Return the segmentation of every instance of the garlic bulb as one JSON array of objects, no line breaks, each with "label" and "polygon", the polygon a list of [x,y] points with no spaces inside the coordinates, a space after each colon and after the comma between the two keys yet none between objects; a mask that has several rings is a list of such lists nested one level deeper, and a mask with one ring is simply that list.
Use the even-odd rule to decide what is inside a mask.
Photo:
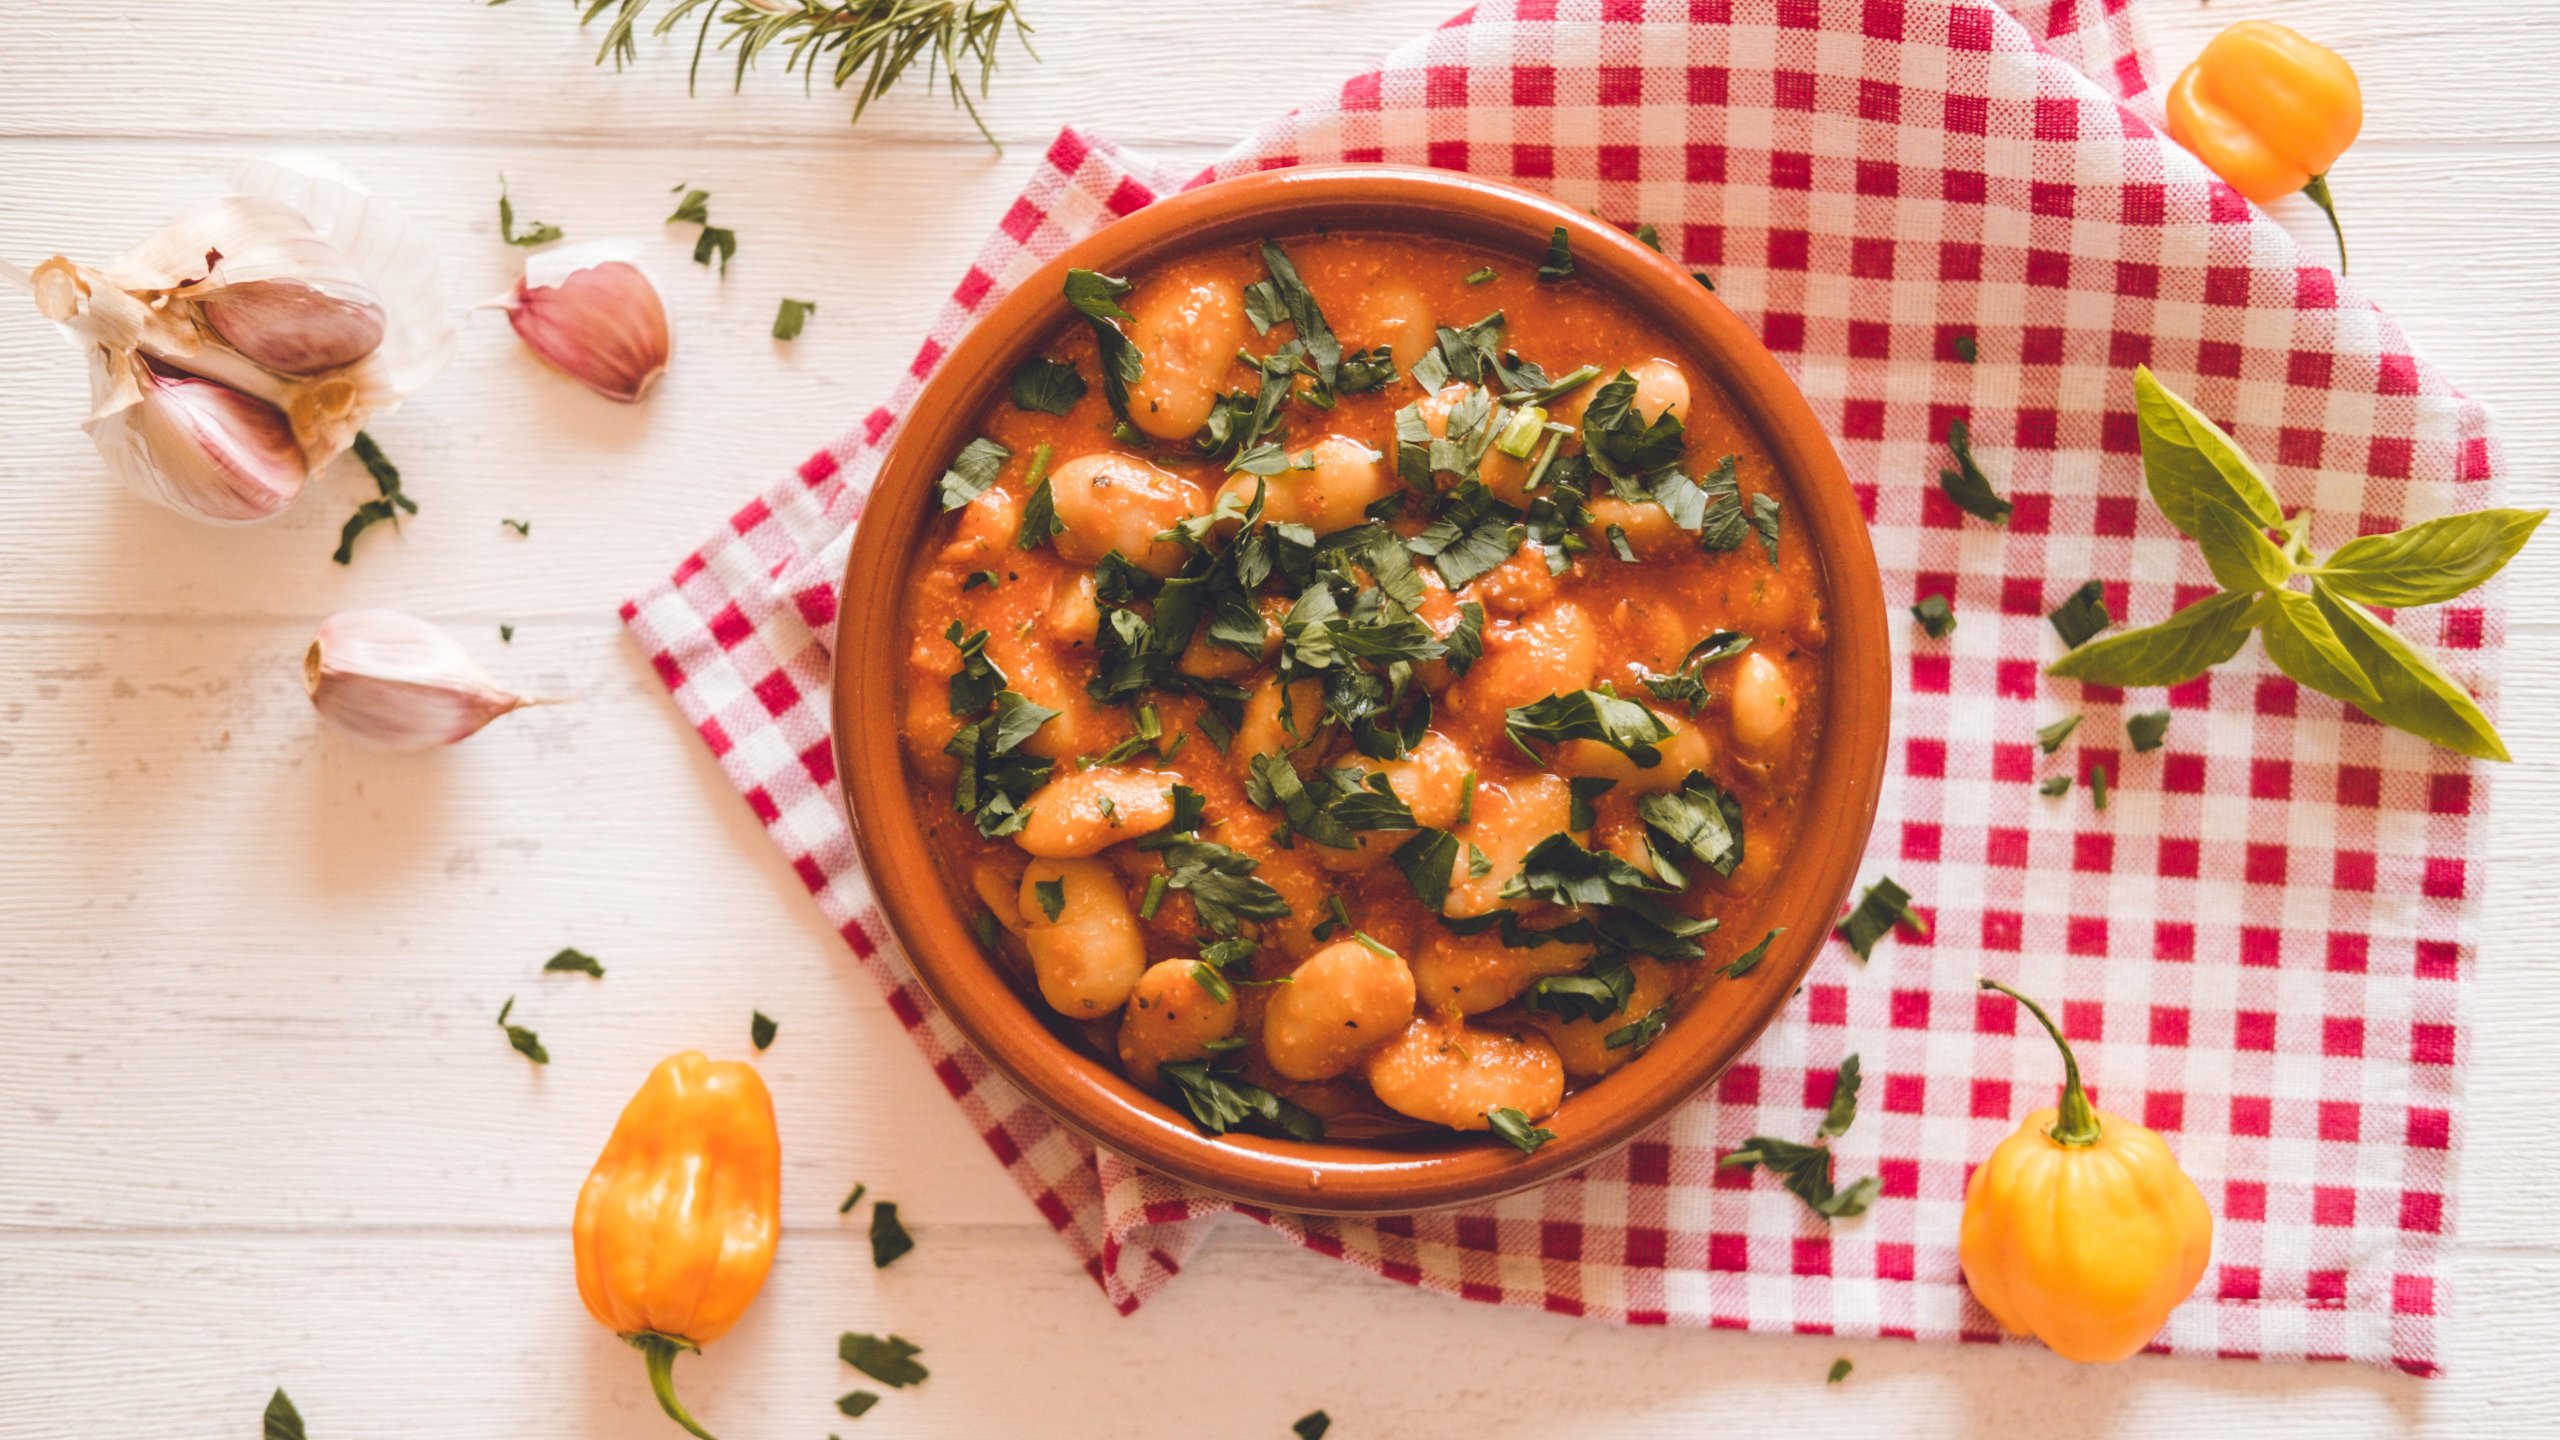
[{"label": "garlic bulb", "polygon": [[357,610],[330,616],[320,627],[304,656],[304,676],[311,701],[322,716],[357,738],[379,748],[408,751],[433,748],[465,739],[499,716],[542,702],[503,691],[450,635],[430,623],[394,610]]},{"label": "garlic bulb", "polygon": [[671,330],[662,299],[653,280],[637,261],[637,248],[626,243],[609,241],[564,247],[528,257],[524,274],[511,295],[496,303],[507,310],[512,327],[529,348],[557,369],[607,398],[627,403],[637,401],[664,372],[672,352]]},{"label": "garlic bulb", "polygon": [[240,193],[195,206],[110,263],[85,267],[57,255],[26,278],[40,310],[89,360],[93,408],[85,425],[114,475],[148,499],[209,522],[242,523],[269,518],[291,502],[305,478],[347,448],[358,430],[424,384],[450,355],[454,337],[437,291],[432,258],[400,214],[321,162],[287,158],[246,166],[234,182]]}]

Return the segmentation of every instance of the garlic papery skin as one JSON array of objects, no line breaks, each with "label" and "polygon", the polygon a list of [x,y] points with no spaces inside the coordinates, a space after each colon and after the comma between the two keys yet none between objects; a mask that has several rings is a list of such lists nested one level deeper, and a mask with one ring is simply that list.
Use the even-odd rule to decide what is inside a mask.
[{"label": "garlic papery skin", "polygon": [[216,524],[244,524],[268,519],[293,503],[310,473],[285,415],[262,399],[144,358],[131,367],[132,402],[94,416],[83,424],[119,481],[170,509]]},{"label": "garlic papery skin", "polygon": [[304,655],[304,677],[311,702],[325,719],[366,744],[386,750],[415,751],[435,748],[464,740],[498,717],[540,702],[505,691],[440,627],[402,612],[359,609],[335,614],[322,623]]},{"label": "garlic papery skin", "polygon": [[526,271],[511,295],[500,302],[520,339],[547,363],[601,395],[625,403],[638,401],[665,371],[671,357],[672,335],[663,301],[652,278],[636,261],[637,248],[618,241],[564,247],[527,258]]}]

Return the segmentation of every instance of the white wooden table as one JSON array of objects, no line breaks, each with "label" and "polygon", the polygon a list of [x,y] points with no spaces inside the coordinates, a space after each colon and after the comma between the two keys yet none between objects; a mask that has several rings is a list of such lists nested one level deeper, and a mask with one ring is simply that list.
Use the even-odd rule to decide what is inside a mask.
[{"label": "white wooden table", "polygon": [[[656,1057],[686,1046],[742,1052],[752,1008],[782,1022],[765,1063],[786,1131],[787,1242],[767,1292],[739,1331],[678,1372],[699,1414],[727,1436],[1282,1436],[1321,1405],[1346,1437],[2100,1434],[2560,1434],[2560,1275],[2546,1110],[2560,1081],[2550,868],[2560,851],[2560,548],[2546,538],[2514,585],[2504,729],[2522,760],[2496,779],[2487,939],[2475,978],[2448,1377],[2430,1384],[2361,1369],[2157,1361],[2081,1370],[2039,1351],[1620,1330],[1457,1303],[1364,1277],[1237,1225],[1141,1315],[1118,1320],[969,1131],[621,635],[611,605],[657,577],[749,493],[887,393],[928,318],[1061,122],[1193,162],[1443,18],[1454,0],[1030,1],[1045,65],[1009,53],[988,114],[1010,148],[996,157],[934,95],[900,93],[851,133],[842,100],[770,73],[687,101],[675,50],[621,77],[593,69],[566,5],[320,0],[0,0],[0,255],[106,258],[263,150],[304,144],[344,160],[440,236],[455,298],[499,293],[517,259],[493,234],[499,171],[527,216],[657,247],[681,334],[674,374],[646,407],[612,407],[539,370],[493,313],[475,315],[446,377],[378,431],[424,511],[341,570],[327,555],[367,481],[343,465],[279,522],[240,532],[206,530],[113,492],[78,428],[84,382],[51,331],[0,293],[0,1001],[0,1437],[244,1436],[281,1383],[323,1440],[362,1436],[663,1436],[634,1355],[584,1316],[570,1281],[566,1224],[575,1189],[626,1095]],[[2348,54],[2367,84],[2367,135],[2336,175],[2360,279],[2452,375],[2499,410],[2521,504],[2560,497],[2560,333],[2551,245],[2560,228],[2560,38],[2513,0],[2146,0],[2165,62],[2181,64],[2219,24],[2257,14],[2290,21]],[[504,678],[575,703],[518,717],[450,753],[386,760],[317,733],[296,661],[317,617],[356,604],[400,606],[449,623]],[[894,1331],[921,1342],[934,1379],[849,1422],[830,1403],[859,1380],[832,1353],[842,1329]],[[683,262],[690,235],[660,229],[675,183],[702,185],[741,246],[725,283]],[[884,1273],[834,1205],[856,1179],[902,1204],[920,1248]],[[528,1067],[491,1027],[510,994],[557,1062]],[[765,338],[782,294],[821,306],[796,346]],[[562,944],[599,954],[607,980],[537,974]]]}]

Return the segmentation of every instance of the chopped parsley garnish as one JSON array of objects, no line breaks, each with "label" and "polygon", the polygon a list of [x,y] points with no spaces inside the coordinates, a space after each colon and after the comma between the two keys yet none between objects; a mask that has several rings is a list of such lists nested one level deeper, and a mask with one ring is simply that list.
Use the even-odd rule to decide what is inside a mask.
[{"label": "chopped parsley garnish", "polygon": [[1294,832],[1336,850],[1355,848],[1362,831],[1413,831],[1418,827],[1410,810],[1381,772],[1348,767],[1319,768],[1303,781],[1284,755],[1266,753],[1252,758],[1246,784],[1246,797],[1260,809],[1282,808]]},{"label": "chopped parsley garnish", "polygon": [[1325,1129],[1319,1117],[1267,1090],[1226,1073],[1213,1072],[1209,1059],[1161,1064],[1159,1074],[1172,1086],[1175,1100],[1204,1134],[1216,1136],[1238,1127],[1278,1134],[1304,1141],[1321,1140]]},{"label": "chopped parsley garnish", "polygon": [[1748,974],[1759,966],[1776,938],[1784,933],[1786,926],[1772,928],[1760,941],[1716,972],[1728,978],[1738,978]]},{"label": "chopped parsley garnish", "polygon": [[1045,917],[1053,924],[1060,920],[1064,907],[1064,892],[1063,877],[1049,880],[1034,882],[1033,887],[1036,901]]},{"label": "chopped parsley garnish", "polygon": [[2135,753],[2144,753],[2161,748],[2172,718],[2171,711],[2163,710],[2130,715],[2125,722],[2128,735]]},{"label": "chopped parsley garnish", "polygon": [[1143,379],[1144,362],[1141,353],[1113,321],[1134,321],[1134,317],[1116,302],[1134,288],[1130,281],[1079,268],[1068,271],[1062,291],[1070,306],[1089,320],[1097,345],[1105,395],[1116,417],[1128,421],[1128,387]]},{"label": "chopped parsley garnish", "polygon": [[2058,797],[2068,793],[2073,783],[2072,777],[2066,773],[2049,777],[2038,785],[2039,794],[2049,797]]},{"label": "chopped parsley garnish", "polygon": [[785,341],[796,340],[803,332],[808,317],[818,310],[816,303],[786,297],[781,299],[771,331],[772,338]]},{"label": "chopped parsley garnish", "polygon": [[1189,973],[1194,981],[1209,997],[1213,1003],[1222,1005],[1233,999],[1233,992],[1226,978],[1218,968],[1204,961],[1195,961]]},{"label": "chopped parsley garnish", "polygon": [[1293,1424],[1292,1431],[1302,1440],[1323,1440],[1332,1422],[1326,1412],[1318,1410],[1303,1417]]},{"label": "chopped parsley garnish", "polygon": [[1013,405],[1022,410],[1064,416],[1088,393],[1086,383],[1072,364],[1035,355],[1017,368],[1011,378],[1010,392]]},{"label": "chopped parsley garnish", "polygon": [[2036,734],[2037,741],[2043,753],[2049,755],[2055,753],[2079,727],[2083,719],[2082,715],[2074,714],[2039,728]]},{"label": "chopped parsley garnish", "polygon": [[585,974],[601,980],[606,972],[596,957],[573,948],[563,948],[546,962],[543,969],[548,972]]},{"label": "chopped parsley garnish", "polygon": [[1762,541],[1769,562],[1773,567],[1777,565],[1781,523],[1781,504],[1774,494],[1762,492],[1752,496],[1749,522],[1752,529]]},{"label": "chopped parsley garnish", "polygon": [[985,569],[971,572],[963,578],[961,588],[964,593],[979,588],[997,588],[1001,583],[1001,579],[997,572],[991,569]]},{"label": "chopped parsley garnish", "polygon": [[1497,912],[1506,942],[1533,945],[1554,941],[1590,944],[1603,952],[1634,952],[1672,961],[1698,958],[1703,952],[1696,938],[1715,929],[1717,921],[1696,919],[1670,908],[1660,897],[1679,888],[1646,874],[1609,850],[1586,850],[1568,835],[1557,832],[1536,843],[1523,858],[1520,871],[1501,889],[1501,899],[1529,898],[1564,907],[1590,906],[1588,914],[1545,932],[1522,932],[1515,912]]},{"label": "chopped parsley garnish", "polygon": [[751,1041],[758,1052],[768,1049],[773,1042],[778,1031],[778,1023],[759,1010],[752,1013],[751,1022]]},{"label": "chopped parsley garnish", "polygon": [[1853,1363],[1848,1357],[1838,1357],[1833,1361],[1826,1375],[1826,1384],[1838,1384],[1850,1375],[1853,1369]]},{"label": "chopped parsley garnish", "polygon": [[948,680],[948,712],[955,716],[975,715],[987,709],[1008,686],[1008,678],[984,653],[991,635],[985,630],[966,632],[961,621],[954,619],[945,632],[945,639],[959,651],[962,666]]},{"label": "chopped parsley garnish", "polygon": [[367,432],[359,431],[353,440],[353,450],[377,486],[378,498],[363,502],[342,526],[339,543],[331,557],[340,565],[350,565],[356,539],[376,523],[390,520],[397,529],[397,518],[400,513],[416,514],[419,506],[403,491],[399,472]]},{"label": "chopped parsley garnish", "polygon": [[530,521],[502,518],[500,522],[502,526],[513,531],[521,538],[529,538],[530,528]]},{"label": "chopped parsley garnish", "polygon": [[1659,253],[1664,253],[1659,233],[1656,227],[1649,223],[1639,223],[1632,234],[1636,240]]},{"label": "chopped parsley garnish", "polygon": [[1672,1014],[1672,1002],[1666,1001],[1643,1016],[1608,1033],[1604,1038],[1604,1048],[1611,1050],[1633,1048],[1639,1052],[1648,1048],[1666,1029]]},{"label": "chopped parsley garnish", "polygon": [[2094,809],[2101,812],[2107,808],[2110,778],[2108,769],[2103,763],[2092,766],[2089,781]]},{"label": "chopped parsley garnish", "polygon": [[867,1184],[858,1182],[839,1207],[839,1215],[849,1214],[867,1194]]},{"label": "chopped parsley garnish", "polygon": [[1051,760],[1019,753],[1023,743],[1058,712],[1039,705],[1008,689],[996,695],[992,712],[959,730],[945,746],[945,753],[963,762],[954,789],[954,809],[971,817],[981,834],[993,838],[1015,834],[1028,817],[1020,804],[1047,779],[1053,768]]},{"label": "chopped parsley garnish", "polygon": [[2068,647],[2076,648],[2105,631],[2113,622],[2105,602],[2103,584],[2091,579],[2077,589],[2049,615],[2049,621]]},{"label": "chopped parsley garnish", "polygon": [[688,190],[684,184],[680,183],[672,189],[685,192],[676,210],[664,223],[694,223],[702,226],[693,254],[693,262],[709,268],[717,255],[719,272],[725,277],[726,268],[737,248],[737,237],[732,229],[713,226],[709,223],[707,208],[709,192],[697,188]]},{"label": "chopped parsley garnish", "polygon": [[839,1341],[839,1358],[875,1381],[894,1388],[903,1388],[917,1384],[928,1378],[928,1370],[912,1358],[922,1352],[920,1347],[896,1335],[884,1338],[856,1332],[844,1332]]},{"label": "chopped parsley garnish", "polygon": [[1830,1138],[1844,1135],[1853,1125],[1857,1112],[1858,1098],[1862,1080],[1859,1057],[1852,1053],[1842,1061],[1836,1072],[1834,1090],[1824,1118],[1817,1130],[1818,1137]]},{"label": "chopped parsley garnish", "polygon": [[1246,288],[1245,303],[1248,319],[1265,335],[1279,319],[1290,323],[1320,386],[1328,392],[1334,387],[1342,355],[1338,340],[1292,262],[1279,245],[1267,239],[1262,242],[1261,253],[1269,278]]},{"label": "chopped parsley garnish", "polygon": [[1978,361],[1978,343],[1974,334],[1967,333],[1953,336],[1951,346],[1958,358],[1969,365]]},{"label": "chopped parsley garnish", "polygon": [[881,1397],[875,1392],[857,1389],[840,1397],[836,1403],[840,1412],[850,1418],[859,1418],[876,1405]]},{"label": "chopped parsley garnish", "polygon": [[1479,602],[1469,601],[1459,605],[1459,622],[1442,641],[1446,651],[1444,658],[1454,674],[1464,675],[1483,652],[1484,607]]},{"label": "chopped parsley garnish", "polygon": [[1488,265],[1466,275],[1463,281],[1471,287],[1487,283],[1498,277],[1495,267]]},{"label": "chopped parsley garnish", "polygon": [[528,222],[524,231],[519,233],[516,228],[515,211],[502,173],[501,178],[501,194],[498,205],[502,241],[510,246],[530,248],[561,239],[564,233],[559,226],[542,222]]},{"label": "chopped parsley garnish", "polygon": [[1998,525],[2005,525],[2014,507],[2011,502],[1999,495],[1972,455],[1969,442],[1969,428],[1961,418],[1950,420],[1946,442],[1956,461],[1958,469],[1939,471],[1939,487],[1960,510]]},{"label": "chopped parsley garnish", "polygon": [[1787,1189],[1805,1203],[1814,1213],[1830,1219],[1855,1217],[1864,1213],[1880,1191],[1880,1179],[1870,1176],[1844,1190],[1834,1191],[1831,1153],[1826,1146],[1801,1144],[1765,1136],[1752,1136],[1740,1148],[1720,1159],[1718,1168],[1762,1166],[1779,1176]]},{"label": "chopped parsley garnish", "polygon": [[1605,536],[1610,544],[1612,552],[1621,562],[1633,564],[1637,562],[1637,557],[1624,531],[1619,525],[1611,524],[1605,528]]},{"label": "chopped parsley garnish", "polygon": [[1837,930],[1860,960],[1868,960],[1876,942],[1898,925],[1906,924],[1925,936],[1930,931],[1925,919],[1911,909],[1909,893],[1888,877],[1882,877],[1866,889],[1859,904]]},{"label": "chopped parsley garnish", "polygon": [[1015,538],[1016,547],[1025,551],[1039,548],[1067,530],[1065,524],[1057,517],[1053,489],[1047,472],[1052,451],[1051,445],[1043,444],[1035,450],[1026,479],[1029,488]]},{"label": "chopped parsley garnish", "polygon": [[1753,532],[1756,523],[1745,514],[1741,498],[1734,456],[1727,456],[1696,486],[1703,497],[1703,511],[1697,528],[1703,549],[1720,553],[1738,549]]},{"label": "chopped parsley garnish", "polygon": [[[1667,410],[1648,424],[1634,404],[1639,382],[1623,368],[1595,392],[1584,411],[1580,428],[1586,457],[1625,499],[1633,501],[1655,498],[1652,494],[1627,489],[1655,472],[1677,465],[1685,450],[1686,438],[1682,421]],[[1684,523],[1682,528],[1695,530],[1695,522]]]},{"label": "chopped parsley garnish", "polygon": [[1601,690],[1584,689],[1560,694],[1506,711],[1505,735],[1537,764],[1544,764],[1530,748],[1531,742],[1558,743],[1579,739],[1596,741],[1615,749],[1641,767],[1656,765],[1662,759],[1657,746],[1674,732],[1644,704]]},{"label": "chopped parsley garnish", "polygon": [[1633,970],[1615,957],[1595,962],[1580,973],[1543,977],[1533,983],[1520,999],[1525,1008],[1571,1020],[1604,1021],[1623,1012],[1636,984]]},{"label": "chopped parsley garnish", "polygon": [[1646,689],[1658,699],[1694,707],[1704,704],[1713,694],[1704,683],[1703,674],[1706,667],[1741,654],[1754,642],[1754,637],[1733,631],[1721,630],[1710,633],[1692,646],[1671,675],[1659,675],[1647,672],[1639,677]]},{"label": "chopped parsley garnish", "polygon": [[502,1007],[495,1022],[505,1033],[509,1044],[519,1053],[534,1063],[547,1065],[551,1059],[536,1032],[529,1028],[509,1022],[515,1000],[511,995]]},{"label": "chopped parsley garnish", "polygon": [[1926,634],[1932,639],[1943,639],[1957,628],[1957,621],[1948,598],[1943,595],[1930,595],[1911,608],[1911,613]]},{"label": "chopped parsley garnish", "polygon": [[899,1218],[897,1203],[883,1200],[875,1203],[870,1223],[869,1236],[875,1268],[885,1268],[899,1258],[914,1249],[914,1241]]},{"label": "chopped parsley garnish", "polygon": [[1690,272],[1692,278],[1711,293],[1716,291],[1716,286],[1710,275],[1703,271],[1694,271]]},{"label": "chopped parsley garnish", "polygon": [[1003,462],[1010,458],[1012,452],[994,440],[981,436],[970,441],[955,457],[939,482],[940,504],[944,511],[956,510],[967,505],[994,485]]},{"label": "chopped parsley garnish", "polygon": [[1652,832],[1678,851],[1691,855],[1723,876],[1730,876],[1745,855],[1743,812],[1738,801],[1702,772],[1691,772],[1678,790],[1647,795],[1638,804],[1639,813]]},{"label": "chopped parsley garnish", "polygon": [[511,643],[516,627],[512,624],[502,623],[499,627],[502,643]]},{"label": "chopped parsley garnish", "polygon": [[1570,796],[1568,826],[1575,831],[1587,830],[1598,824],[1594,803],[1598,797],[1616,788],[1618,781],[1603,777],[1571,777],[1568,782]]},{"label": "chopped parsley garnish", "polygon": [[[1530,1154],[1555,1137],[1554,1132],[1533,1124],[1523,1112],[1511,1107],[1500,1107],[1486,1113],[1491,1131],[1526,1155]],[[1561,237],[1564,233],[1560,228],[1557,233]]]},{"label": "chopped parsley garnish", "polygon": [[1558,226],[1553,229],[1546,257],[1536,273],[1541,280],[1556,281],[1571,277],[1575,272],[1575,265],[1571,254],[1569,233],[1565,227]]},{"label": "chopped parsley garnish", "polygon": [[279,1387],[274,1390],[262,1416],[262,1440],[306,1440],[305,1423],[283,1388]]},{"label": "chopped parsley garnish", "polygon": [[1490,489],[1477,480],[1466,480],[1452,492],[1435,518],[1405,544],[1414,554],[1432,559],[1444,582],[1454,589],[1465,585],[1505,563],[1518,551],[1526,536],[1519,512],[1497,499]]},{"label": "chopped parsley garnish", "polygon": [[1446,830],[1424,828],[1397,846],[1391,858],[1424,906],[1436,912],[1445,906],[1459,846],[1457,838]]}]

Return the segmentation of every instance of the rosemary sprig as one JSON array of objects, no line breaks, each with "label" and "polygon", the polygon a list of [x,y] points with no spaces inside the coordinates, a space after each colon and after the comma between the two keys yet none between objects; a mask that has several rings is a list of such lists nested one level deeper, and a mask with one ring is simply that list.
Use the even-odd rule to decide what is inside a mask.
[{"label": "rosemary sprig", "polygon": [[[892,87],[921,55],[928,65],[927,84],[940,74],[953,97],[992,146],[1002,148],[980,114],[964,80],[964,61],[976,62],[978,98],[986,96],[1006,27],[1035,59],[1017,0],[744,0],[674,0],[659,15],[648,33],[663,36],[699,11],[700,19],[688,85],[695,85],[715,25],[724,27],[719,48],[735,52],[734,86],[742,89],[745,72],[768,47],[786,50],[785,73],[800,72],[811,86],[824,68],[838,90],[858,82],[853,118],[857,123],[869,104]],[[639,27],[653,0],[572,0],[581,10],[581,26],[609,16],[597,64],[611,58],[617,70],[637,58]]]}]

